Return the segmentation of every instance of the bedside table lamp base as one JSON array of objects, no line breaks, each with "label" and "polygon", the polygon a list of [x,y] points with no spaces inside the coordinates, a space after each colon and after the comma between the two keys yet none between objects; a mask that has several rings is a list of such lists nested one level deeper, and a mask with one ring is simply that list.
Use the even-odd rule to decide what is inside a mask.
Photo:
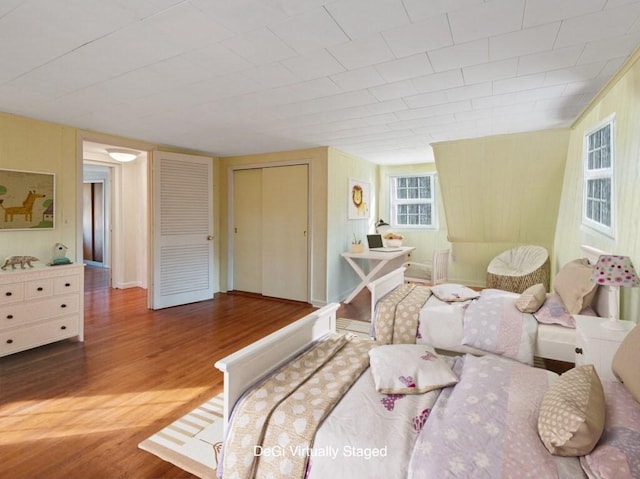
[{"label": "bedside table lamp base", "polygon": [[624,331],[628,330],[628,328],[625,324],[614,318],[609,318],[608,320],[601,323],[601,327],[602,327],[609,330],[618,331]]}]

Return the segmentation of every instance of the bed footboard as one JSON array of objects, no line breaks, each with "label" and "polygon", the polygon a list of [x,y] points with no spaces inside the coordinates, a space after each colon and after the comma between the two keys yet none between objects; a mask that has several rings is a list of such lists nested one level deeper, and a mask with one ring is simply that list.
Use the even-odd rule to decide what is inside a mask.
[{"label": "bed footboard", "polygon": [[406,268],[401,267],[386,274],[368,284],[367,287],[371,293],[371,320],[373,323],[376,305],[379,300],[398,286],[402,285],[404,282],[404,272]]},{"label": "bed footboard", "polygon": [[327,334],[336,331],[336,314],[339,304],[332,303],[247,346],[215,363],[215,367],[224,373],[224,427],[226,432],[231,412],[236,402],[246,389],[267,373],[273,370],[303,350],[316,340]]}]

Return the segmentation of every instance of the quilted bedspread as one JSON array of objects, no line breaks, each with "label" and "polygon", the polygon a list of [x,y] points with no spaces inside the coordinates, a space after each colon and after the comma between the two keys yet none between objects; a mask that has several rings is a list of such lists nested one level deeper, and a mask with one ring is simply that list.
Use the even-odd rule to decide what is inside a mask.
[{"label": "quilted bedspread", "polygon": [[376,319],[374,323],[374,333],[377,341],[384,344],[411,344],[416,342],[420,310],[431,295],[431,288],[412,284],[404,284],[397,287],[380,301],[378,305]]},{"label": "quilted bedspread", "polygon": [[510,358],[532,365],[533,361],[537,331],[537,322],[531,314],[520,312],[516,307],[517,295],[499,290],[488,289],[483,291],[480,298],[470,302],[465,311],[463,326],[464,331],[462,344]]},{"label": "quilted bedspread", "polygon": [[520,478],[547,479],[584,477],[578,459],[553,456],[547,451],[537,435],[537,423],[539,405],[553,375],[547,371],[530,367],[511,360],[494,356],[477,357],[466,354],[460,375],[460,382],[454,387],[443,390],[416,442],[409,468],[412,479],[478,478],[495,479]]}]

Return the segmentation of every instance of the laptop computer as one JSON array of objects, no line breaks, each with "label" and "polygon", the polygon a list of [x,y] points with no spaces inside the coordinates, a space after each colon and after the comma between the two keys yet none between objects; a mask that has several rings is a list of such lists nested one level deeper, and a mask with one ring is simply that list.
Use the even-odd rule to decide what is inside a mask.
[{"label": "laptop computer", "polygon": [[368,247],[369,251],[386,252],[394,252],[403,251],[399,248],[385,247],[383,245],[382,235],[378,234],[371,234],[367,236]]}]

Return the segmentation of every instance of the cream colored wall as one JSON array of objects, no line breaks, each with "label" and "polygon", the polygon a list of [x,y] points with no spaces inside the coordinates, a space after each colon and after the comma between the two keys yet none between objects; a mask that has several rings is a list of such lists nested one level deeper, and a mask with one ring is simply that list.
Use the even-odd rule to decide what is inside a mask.
[{"label": "cream colored wall", "polygon": [[534,244],[544,246],[552,254],[569,134],[569,130],[548,130],[536,132],[506,135],[434,144],[433,146],[448,229],[448,238],[453,244],[457,279],[467,284],[481,286],[485,285],[487,264],[499,253],[517,245]]},{"label": "cream colored wall", "polygon": [[[415,260],[431,260],[433,250],[452,247],[447,238],[447,227],[439,180],[436,176],[436,209],[438,221],[437,229],[393,229],[404,236],[404,245],[416,247],[412,255]],[[380,166],[378,187],[379,199],[377,218],[381,218],[390,223],[390,177],[404,175],[437,173],[435,163],[431,162],[411,165],[395,166]],[[458,270],[459,263],[456,258],[451,258],[449,266],[449,281],[458,282]]]},{"label": "cream colored wall", "polygon": [[[357,285],[360,281],[357,275],[340,254],[350,249],[352,239],[354,235],[366,243],[366,234],[374,232],[375,228],[378,199],[376,195],[377,177],[377,165],[345,153],[333,148],[329,148],[328,158],[327,209],[327,258],[326,262],[328,283],[327,288],[329,301],[339,301],[344,299]],[[350,199],[349,184],[349,178],[369,183],[371,187],[371,201],[369,207],[370,215],[369,219],[348,220],[348,207]]]},{"label": "cream colored wall", "polygon": [[230,221],[229,208],[229,175],[233,168],[248,167],[274,166],[279,163],[286,164],[308,161],[310,166],[310,241],[311,248],[310,275],[311,302],[318,305],[325,304],[327,300],[327,292],[326,288],[327,278],[327,228],[327,147],[233,157],[220,158],[220,186],[218,195],[220,226],[219,236],[220,244],[220,281],[222,290],[227,290],[230,286],[227,279],[230,267],[229,250],[229,231],[228,226]]},{"label": "cream colored wall", "polygon": [[[640,218],[640,120],[640,53],[637,52],[576,122],[571,132],[555,239],[555,271],[560,266],[580,256],[580,244],[586,244],[606,251],[630,256],[636,268],[640,272],[640,232],[638,225]],[[615,237],[609,237],[581,224],[582,214],[583,182],[583,135],[611,114],[615,114],[614,175],[614,193],[616,225]],[[636,321],[640,319],[640,288],[622,288],[621,318]]]},{"label": "cream colored wall", "polygon": [[[38,257],[42,265],[50,261],[54,244],[59,241],[69,248],[67,255],[75,263],[78,259],[76,255],[79,248],[76,224],[77,220],[77,201],[76,194],[81,177],[81,172],[78,167],[77,156],[76,130],[72,128],[17,116],[0,113],[0,168],[55,174],[55,228],[51,230],[18,231],[0,230],[0,258],[12,255],[30,255]],[[5,217],[0,213],[0,222]]]}]

